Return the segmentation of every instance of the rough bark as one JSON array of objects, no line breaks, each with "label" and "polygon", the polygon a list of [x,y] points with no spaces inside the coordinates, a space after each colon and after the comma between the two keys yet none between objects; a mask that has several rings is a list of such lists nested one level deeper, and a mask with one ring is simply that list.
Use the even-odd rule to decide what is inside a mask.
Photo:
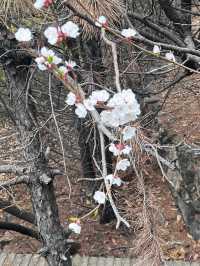
[{"label": "rough bark", "polygon": [[[44,246],[47,251],[45,255],[49,265],[52,266],[58,265],[65,266],[70,266],[71,264],[70,256],[68,249],[64,232],[59,220],[58,209],[56,202],[52,177],[46,161],[39,131],[38,132],[34,105],[30,97],[31,92],[30,87],[30,74],[29,72],[31,60],[28,56],[21,56],[18,59],[16,55],[14,58],[10,58],[5,67],[5,70],[12,95],[12,101],[15,111],[15,119],[21,142],[24,148],[24,157],[30,170],[30,180],[28,184],[28,188],[30,192],[34,212],[36,219],[38,230]],[[46,184],[43,180],[50,180]]]},{"label": "rough bark", "polygon": [[169,157],[171,160],[175,161],[177,166],[176,170],[168,170],[168,175],[170,179],[174,185],[171,189],[177,205],[181,213],[185,223],[190,233],[195,240],[200,240],[200,201],[199,197],[200,185],[200,149],[194,146],[189,146],[183,144],[174,149],[170,152]]}]

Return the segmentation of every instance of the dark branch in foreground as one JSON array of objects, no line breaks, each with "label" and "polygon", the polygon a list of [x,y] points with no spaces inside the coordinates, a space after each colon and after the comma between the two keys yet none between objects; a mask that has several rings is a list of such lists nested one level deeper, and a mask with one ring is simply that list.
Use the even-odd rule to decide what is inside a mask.
[{"label": "dark branch in foreground", "polygon": [[13,206],[11,202],[7,201],[0,200],[0,209],[1,209],[6,212],[18,218],[28,222],[32,224],[36,225],[35,218],[33,214],[22,209],[17,208],[19,207]]},{"label": "dark branch in foreground", "polygon": [[38,232],[36,231],[21,225],[13,223],[1,222],[0,223],[0,229],[5,230],[9,230],[17,232],[36,239],[40,241],[40,237]]}]

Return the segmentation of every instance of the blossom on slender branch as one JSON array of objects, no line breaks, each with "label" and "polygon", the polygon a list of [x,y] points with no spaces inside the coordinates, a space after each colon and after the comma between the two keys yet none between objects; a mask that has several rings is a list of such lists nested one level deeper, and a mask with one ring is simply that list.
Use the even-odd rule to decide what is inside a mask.
[{"label": "blossom on slender branch", "polygon": [[17,41],[22,42],[27,42],[31,41],[32,37],[32,35],[31,31],[27,28],[19,28],[15,34],[15,37]]},{"label": "blossom on slender branch", "polygon": [[114,174],[109,174],[111,175],[107,175],[105,179],[107,180],[105,181],[108,181],[111,186],[114,185],[121,186],[122,182],[121,178],[118,177],[113,175]]},{"label": "blossom on slender branch", "polygon": [[69,71],[70,71],[76,67],[77,65],[75,61],[69,60],[70,61],[65,61],[65,64],[68,70]]},{"label": "blossom on slender branch", "polygon": [[60,64],[62,61],[62,59],[56,56],[53,50],[51,50],[45,47],[44,47],[40,50],[40,54],[41,56],[36,58],[35,60],[39,69],[43,71],[44,70],[50,69],[56,65]]},{"label": "blossom on slender branch", "polygon": [[48,41],[51,45],[54,45],[61,42],[67,38],[74,38],[78,37],[80,33],[79,32],[79,28],[74,22],[70,21],[69,21],[60,27],[56,27],[50,26],[44,31],[44,34]]},{"label": "blossom on slender branch", "polygon": [[159,46],[158,45],[154,45],[153,49],[153,53],[159,55],[160,55],[160,53],[161,51]]},{"label": "blossom on slender branch", "polygon": [[76,65],[76,62],[69,60],[70,61],[65,61],[65,65],[60,66],[57,70],[58,75],[64,80],[67,80],[67,76],[69,72],[71,72]]},{"label": "blossom on slender branch", "polygon": [[130,161],[127,159],[123,159],[121,160],[116,164],[116,168],[117,170],[126,171],[127,169],[130,165]]},{"label": "blossom on slender branch", "polygon": [[104,204],[106,200],[106,196],[104,192],[98,191],[96,191],[93,197],[95,201],[99,204]]},{"label": "blossom on slender branch", "polygon": [[137,35],[137,31],[136,30],[132,28],[127,28],[129,29],[124,29],[121,31],[121,35],[125,37],[126,38],[132,38],[136,36]]},{"label": "blossom on slender branch", "polygon": [[70,230],[75,233],[78,234],[82,233],[81,232],[81,227],[79,223],[78,222],[76,223],[70,223],[68,227],[69,229]]},{"label": "blossom on slender branch", "polygon": [[99,16],[99,17],[95,23],[95,25],[99,27],[103,27],[107,26],[107,18],[104,16]]},{"label": "blossom on slender branch", "polygon": [[128,145],[120,144],[122,143],[117,144],[111,143],[109,147],[109,151],[113,153],[114,156],[124,155],[128,155],[131,152],[132,148]]},{"label": "blossom on slender branch", "polygon": [[53,2],[53,0],[36,0],[35,4],[34,2],[34,7],[37,9],[48,8]]},{"label": "blossom on slender branch", "polygon": [[174,55],[171,51],[165,54],[166,59],[167,59],[171,61],[176,62],[176,60]]}]

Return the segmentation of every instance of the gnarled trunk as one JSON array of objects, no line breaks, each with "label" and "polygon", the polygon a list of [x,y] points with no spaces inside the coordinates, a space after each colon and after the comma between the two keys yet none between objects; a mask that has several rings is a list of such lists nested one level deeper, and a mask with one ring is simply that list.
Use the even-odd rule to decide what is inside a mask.
[{"label": "gnarled trunk", "polygon": [[33,209],[34,212],[39,233],[44,246],[45,255],[49,265],[54,266],[58,265],[69,266],[71,265],[69,250],[64,232],[59,219],[58,210],[53,183],[53,178],[44,154],[44,147],[41,141],[40,131],[37,127],[37,123],[35,113],[35,108],[30,96],[31,92],[30,85],[31,81],[30,74],[31,70],[30,66],[31,60],[28,56],[21,56],[18,59],[15,54],[15,58],[10,58],[10,62],[6,65],[5,69],[12,95],[12,102],[15,112],[15,120],[20,136],[19,140],[24,148],[24,158],[30,171],[29,176],[29,182],[27,185],[30,191]]}]

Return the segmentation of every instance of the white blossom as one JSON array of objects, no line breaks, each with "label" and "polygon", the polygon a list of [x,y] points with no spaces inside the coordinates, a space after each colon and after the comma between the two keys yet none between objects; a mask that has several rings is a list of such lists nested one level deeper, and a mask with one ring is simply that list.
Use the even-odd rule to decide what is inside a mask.
[{"label": "white blossom", "polygon": [[126,141],[131,139],[135,136],[136,132],[136,129],[134,127],[126,126],[123,130],[122,132],[123,136],[123,140]]},{"label": "white blossom", "polygon": [[100,115],[103,123],[107,126],[112,127],[117,127],[121,125],[123,125],[129,122],[136,120],[141,111],[140,110],[140,106],[137,101],[135,97],[135,95],[129,88],[128,90],[124,90],[121,92],[114,94],[114,96],[108,101],[107,106],[110,107],[110,110],[106,110],[102,111]]},{"label": "white blossom", "polygon": [[32,35],[31,31],[27,28],[19,28],[15,34],[16,41],[17,40],[20,42],[28,42],[32,39]]},{"label": "white blossom", "polygon": [[84,99],[84,102],[83,100],[84,105],[87,110],[91,111],[95,110],[94,105],[97,103],[92,100],[93,99],[87,98],[89,99]]},{"label": "white blossom", "polygon": [[39,69],[42,71],[47,70],[48,69],[46,65],[45,64],[46,61],[44,57],[37,57],[35,60]]},{"label": "white blossom", "polygon": [[106,200],[106,196],[104,192],[98,191],[96,191],[93,197],[95,201],[99,204],[104,204]]},{"label": "white blossom", "polygon": [[123,154],[126,155],[127,155],[131,152],[132,148],[128,145],[121,144],[117,144],[111,143],[109,147],[109,151],[113,153],[114,156],[118,156]]},{"label": "white blossom", "polygon": [[74,232],[74,233],[79,234],[81,233],[81,226],[77,223],[70,223],[68,228],[70,228],[68,229]]},{"label": "white blossom", "polygon": [[126,171],[126,170],[130,165],[130,161],[127,159],[123,159],[121,160],[116,164],[116,168],[117,170]]},{"label": "white blossom", "polygon": [[58,41],[58,29],[55,27],[51,27],[51,26],[47,28],[44,32],[44,35],[47,39],[49,44],[50,43],[51,45],[55,45]]},{"label": "white blossom", "polygon": [[79,31],[79,27],[74,23],[71,21],[66,22],[62,27],[61,25],[61,30],[65,35],[66,37],[75,38],[79,36],[80,35]]},{"label": "white blossom", "polygon": [[114,185],[121,186],[122,182],[121,178],[118,177],[113,175],[114,174],[109,174],[111,175],[107,175],[105,179],[107,180],[105,181],[108,181],[111,186]]},{"label": "white blossom", "polygon": [[74,61],[68,60],[70,61],[65,61],[66,66],[68,69],[69,70],[70,70],[76,67],[77,65],[75,61]]},{"label": "white blossom", "polygon": [[75,104],[76,102],[76,95],[74,93],[70,92],[69,92],[67,96],[66,103],[71,106]]},{"label": "white blossom", "polygon": [[160,55],[160,53],[161,51],[159,46],[158,45],[154,45],[153,49],[153,53],[159,55]]},{"label": "white blossom", "polygon": [[109,93],[105,90],[95,90],[97,91],[93,91],[90,97],[92,97],[90,98],[97,102],[106,102],[109,98],[110,97]]},{"label": "white blossom", "polygon": [[[44,32],[44,34],[48,41],[51,45],[54,45],[58,43],[63,41],[64,39],[68,37],[72,38],[76,38],[80,33],[79,32],[79,28],[76,24],[71,21],[69,21],[60,27],[55,27],[51,26],[47,28]],[[71,62],[75,63],[72,61],[71,61]],[[74,67],[73,65],[72,69]]]},{"label": "white blossom", "polygon": [[116,144],[111,143],[109,146],[109,151],[113,153],[114,156],[119,156],[121,152],[119,148],[118,150],[115,145]]},{"label": "white blossom", "polygon": [[54,65],[57,65],[61,63],[62,61],[63,60],[55,55],[54,51],[51,50],[45,47],[43,47],[40,52],[41,56],[37,57],[35,60],[39,69],[42,70],[47,70],[45,69],[50,68]]},{"label": "white blossom", "polygon": [[95,25],[99,27],[105,26],[107,23],[107,18],[104,16],[99,16],[98,20],[95,22]]},{"label": "white blossom", "polygon": [[137,35],[137,31],[136,30],[132,28],[127,28],[129,29],[123,29],[121,32],[122,36],[124,36],[126,38],[131,38],[136,36]]},{"label": "white blossom", "polygon": [[171,51],[165,54],[166,59],[170,60],[174,62],[176,62],[176,60],[174,55]]},{"label": "white blossom", "polygon": [[76,115],[80,118],[85,118],[87,114],[87,111],[85,107],[82,103],[78,103],[77,105],[76,103],[76,107],[75,111]]},{"label": "white blossom", "polygon": [[46,59],[49,64],[53,64],[57,65],[61,63],[62,61],[62,59],[56,56],[53,50],[51,50],[45,47],[44,46],[41,50],[41,55]]}]

